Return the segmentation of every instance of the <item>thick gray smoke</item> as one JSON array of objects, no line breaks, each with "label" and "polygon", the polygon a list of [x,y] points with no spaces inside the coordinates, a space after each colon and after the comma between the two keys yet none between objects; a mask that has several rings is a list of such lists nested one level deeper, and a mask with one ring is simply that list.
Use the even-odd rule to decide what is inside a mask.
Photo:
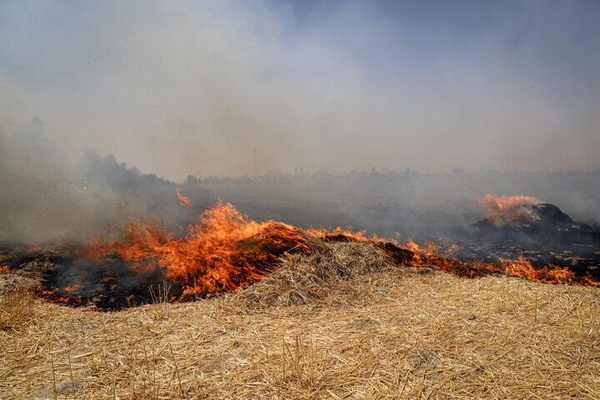
[{"label": "thick gray smoke", "polygon": [[598,100],[600,60],[600,29],[597,24],[598,2],[427,2],[422,5],[382,1],[319,2],[207,0],[195,2],[119,1],[66,2],[4,1],[0,6],[0,95],[21,123],[37,117],[43,121],[47,135],[71,157],[79,157],[83,149],[92,148],[162,177],[181,182],[189,173],[197,177],[259,175],[275,170],[292,173],[297,167],[312,172],[324,167],[334,174],[375,168],[379,171],[413,169],[423,172],[451,171],[454,167],[466,171],[526,169],[543,170],[599,168],[597,153],[600,148]]},{"label": "thick gray smoke", "polygon": [[169,224],[183,223],[191,217],[183,212],[176,195],[176,185],[152,175],[146,175],[117,161],[113,155],[100,155],[93,150],[85,153],[74,163],[51,141],[44,135],[42,122],[38,119],[33,120],[21,126],[8,138],[3,137],[0,146],[0,187],[4,188],[0,200],[0,241],[40,241],[65,239],[86,241],[99,234],[106,234],[121,227],[133,219],[143,219],[152,216],[160,216]]},{"label": "thick gray smoke", "polygon": [[[163,227],[184,228],[187,224],[195,222],[200,212],[219,198],[231,203],[254,219],[276,219],[302,227],[332,228],[338,226],[347,226],[389,237],[401,233],[403,237],[428,238],[453,235],[458,227],[470,225],[484,216],[484,210],[476,204],[487,193],[513,194],[524,193],[558,205],[576,220],[600,221],[600,171],[581,172],[527,172],[523,171],[466,173],[421,174],[411,170],[383,174],[373,171],[335,176],[324,170],[311,174],[299,170],[292,174],[273,173],[257,178],[213,178],[199,179],[189,176],[181,185],[144,173],[119,161],[113,156],[87,151],[76,161],[72,161],[51,141],[44,135],[41,120],[34,119],[17,128],[14,134],[0,142],[0,187],[6,188],[0,199],[0,241],[87,240],[98,234],[116,233],[127,222],[157,217]],[[190,198],[192,209],[184,208],[177,197],[178,190]]]},{"label": "thick gray smoke", "polygon": [[[534,170],[587,170],[599,168],[600,84],[600,30],[596,16],[600,14],[599,2],[438,2],[340,1],[324,2],[285,0],[240,1],[236,0],[47,2],[7,0],[0,3],[0,178],[4,194],[0,199],[0,237],[35,239],[95,232],[100,221],[119,221],[132,214],[161,214],[174,198],[175,184],[160,179],[182,182],[188,175],[204,178],[317,173],[341,174],[417,170],[422,173]],[[386,188],[383,194],[394,199],[368,199],[374,203],[420,205],[438,194],[439,184],[413,180],[401,189]],[[595,200],[575,186],[566,208],[589,216]],[[461,186],[446,186],[440,205],[463,202]],[[553,201],[553,187],[544,183],[542,201]],[[495,185],[509,194],[528,186]],[[162,189],[153,192],[160,200],[148,195],[153,185]],[[308,197],[318,199],[322,193],[316,191]],[[259,196],[274,190],[268,186]]]}]

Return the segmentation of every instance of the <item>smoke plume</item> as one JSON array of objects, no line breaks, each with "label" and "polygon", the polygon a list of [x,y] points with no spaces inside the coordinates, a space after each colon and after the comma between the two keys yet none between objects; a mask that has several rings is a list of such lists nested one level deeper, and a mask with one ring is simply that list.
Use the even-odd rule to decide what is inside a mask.
[{"label": "smoke plume", "polygon": [[2,103],[13,103],[14,118],[23,122],[37,116],[44,124],[48,136],[71,157],[79,157],[83,149],[92,148],[161,177],[181,182],[189,173],[198,177],[260,175],[272,170],[291,172],[298,168],[344,173],[354,170],[403,170],[408,167],[426,172],[493,169],[598,169],[596,154],[600,144],[597,133],[600,56],[600,36],[594,16],[600,11],[596,2],[501,3],[490,5],[467,1],[452,5],[442,2],[419,6],[379,1],[331,2],[326,6],[311,2],[283,1],[206,1],[196,2],[64,2],[6,1],[0,7],[0,79]]},{"label": "smoke plume", "polygon": [[[0,182],[5,190],[1,198],[0,237],[37,238],[94,232],[100,221],[115,221],[125,214],[164,211],[164,204],[177,201],[175,184],[190,175],[200,178],[301,174],[389,173],[395,171],[430,173],[530,170],[585,170],[600,168],[599,104],[600,34],[596,19],[600,6],[595,2],[435,2],[412,4],[382,1],[315,2],[290,0],[169,2],[143,1],[42,2],[7,0],[0,5]],[[428,186],[409,181],[397,201],[419,204],[431,194]],[[582,209],[592,209],[594,201],[576,193],[568,200]],[[456,188],[445,194],[454,204],[462,193]],[[534,187],[539,194],[555,193],[554,188]],[[182,211],[173,212],[172,220],[182,220]],[[393,187],[385,192],[395,197]]]}]

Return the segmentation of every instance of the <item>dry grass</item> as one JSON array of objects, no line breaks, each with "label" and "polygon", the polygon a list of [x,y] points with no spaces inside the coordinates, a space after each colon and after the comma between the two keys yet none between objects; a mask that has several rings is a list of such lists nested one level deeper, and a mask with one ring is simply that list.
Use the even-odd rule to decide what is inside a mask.
[{"label": "dry grass", "polygon": [[2,289],[0,297],[0,331],[5,330],[19,330],[23,328],[32,321],[35,315],[35,306],[34,308],[35,297],[33,288],[24,282],[18,285],[10,286],[6,285],[0,288]]},{"label": "dry grass", "polygon": [[98,313],[34,301],[34,316],[19,328],[0,330],[0,398],[7,399],[384,399],[445,398],[528,399],[600,398],[600,292],[597,288],[545,285],[497,275],[473,280],[430,270],[391,267],[372,247],[359,243],[323,245],[310,256],[291,255],[281,270],[243,292],[194,303],[158,304],[112,313]]},{"label": "dry grass", "polygon": [[[239,308],[247,311],[264,309],[273,306],[310,304],[314,307],[330,306],[339,302],[355,301],[359,290],[353,281],[354,278],[372,271],[396,268],[384,253],[372,244],[368,243],[359,244],[350,242],[330,243],[325,243],[317,239],[311,238],[310,246],[312,250],[310,255],[302,254],[292,254],[282,260],[282,267],[263,279],[260,283],[248,288],[234,298],[239,304]],[[336,292],[338,296],[332,296],[332,292]]]}]

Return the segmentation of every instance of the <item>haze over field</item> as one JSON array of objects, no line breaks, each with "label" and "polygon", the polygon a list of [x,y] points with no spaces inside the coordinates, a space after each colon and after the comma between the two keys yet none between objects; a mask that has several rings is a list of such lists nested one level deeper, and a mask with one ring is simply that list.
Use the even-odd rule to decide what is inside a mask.
[{"label": "haze over field", "polygon": [[[38,240],[60,237],[82,238],[103,230],[105,222],[120,223],[152,214],[185,227],[209,202],[222,197],[256,219],[275,218],[302,225],[347,225],[380,232],[427,232],[449,214],[466,216],[446,221],[472,223],[478,218],[477,200],[488,193],[529,195],[558,205],[575,218],[598,220],[600,149],[600,26],[600,3],[593,1],[499,1],[257,1],[5,1],[0,2],[0,188],[0,239]],[[182,182],[190,175],[196,177],[181,188],[197,207],[191,213],[179,207],[173,182]],[[211,177],[264,177],[268,180],[218,180]],[[551,173],[581,169],[585,174]],[[518,171],[552,171],[520,175]],[[427,214],[406,210],[418,208]]]},{"label": "haze over field", "polygon": [[298,168],[314,172],[321,167],[335,173],[365,170],[403,170],[409,167],[424,172],[448,171],[457,168],[467,171],[497,170],[599,169],[600,83],[600,3],[593,1],[408,2],[392,1],[214,1],[187,2],[123,1],[3,1],[0,5],[0,127],[4,152],[10,152],[15,143],[8,138],[34,117],[42,121],[44,134],[72,159],[78,159],[86,148],[114,154],[119,161],[167,179],[181,181],[189,174],[200,177],[264,174],[271,170],[293,172]]}]

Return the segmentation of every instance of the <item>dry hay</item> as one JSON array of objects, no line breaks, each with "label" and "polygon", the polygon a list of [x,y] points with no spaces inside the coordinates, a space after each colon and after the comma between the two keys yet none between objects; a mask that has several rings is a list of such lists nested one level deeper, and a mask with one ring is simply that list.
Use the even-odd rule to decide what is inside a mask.
[{"label": "dry hay", "polygon": [[310,254],[296,253],[281,259],[281,266],[274,272],[257,283],[248,288],[235,297],[241,307],[247,310],[252,310],[281,305],[313,304],[326,305],[333,290],[345,290],[346,297],[337,296],[336,300],[354,297],[352,291],[354,286],[351,280],[357,276],[376,270],[396,267],[389,257],[372,243],[340,242],[325,243],[313,238],[309,243],[311,250]]},{"label": "dry hay", "polygon": [[0,330],[13,330],[18,329],[31,321],[34,317],[34,312],[35,290],[27,281],[23,280],[20,282],[9,282],[8,284],[0,285]]},{"label": "dry hay", "polygon": [[32,309],[34,318],[25,319],[21,325],[0,331],[0,399],[401,399],[430,398],[483,399],[563,398],[600,399],[600,293],[597,288],[541,284],[504,276],[467,279],[429,269],[390,268],[385,257],[364,243],[326,243],[308,255],[291,255],[277,273],[245,291],[193,303],[177,304],[160,303],[113,313],[98,313],[34,301]]}]

